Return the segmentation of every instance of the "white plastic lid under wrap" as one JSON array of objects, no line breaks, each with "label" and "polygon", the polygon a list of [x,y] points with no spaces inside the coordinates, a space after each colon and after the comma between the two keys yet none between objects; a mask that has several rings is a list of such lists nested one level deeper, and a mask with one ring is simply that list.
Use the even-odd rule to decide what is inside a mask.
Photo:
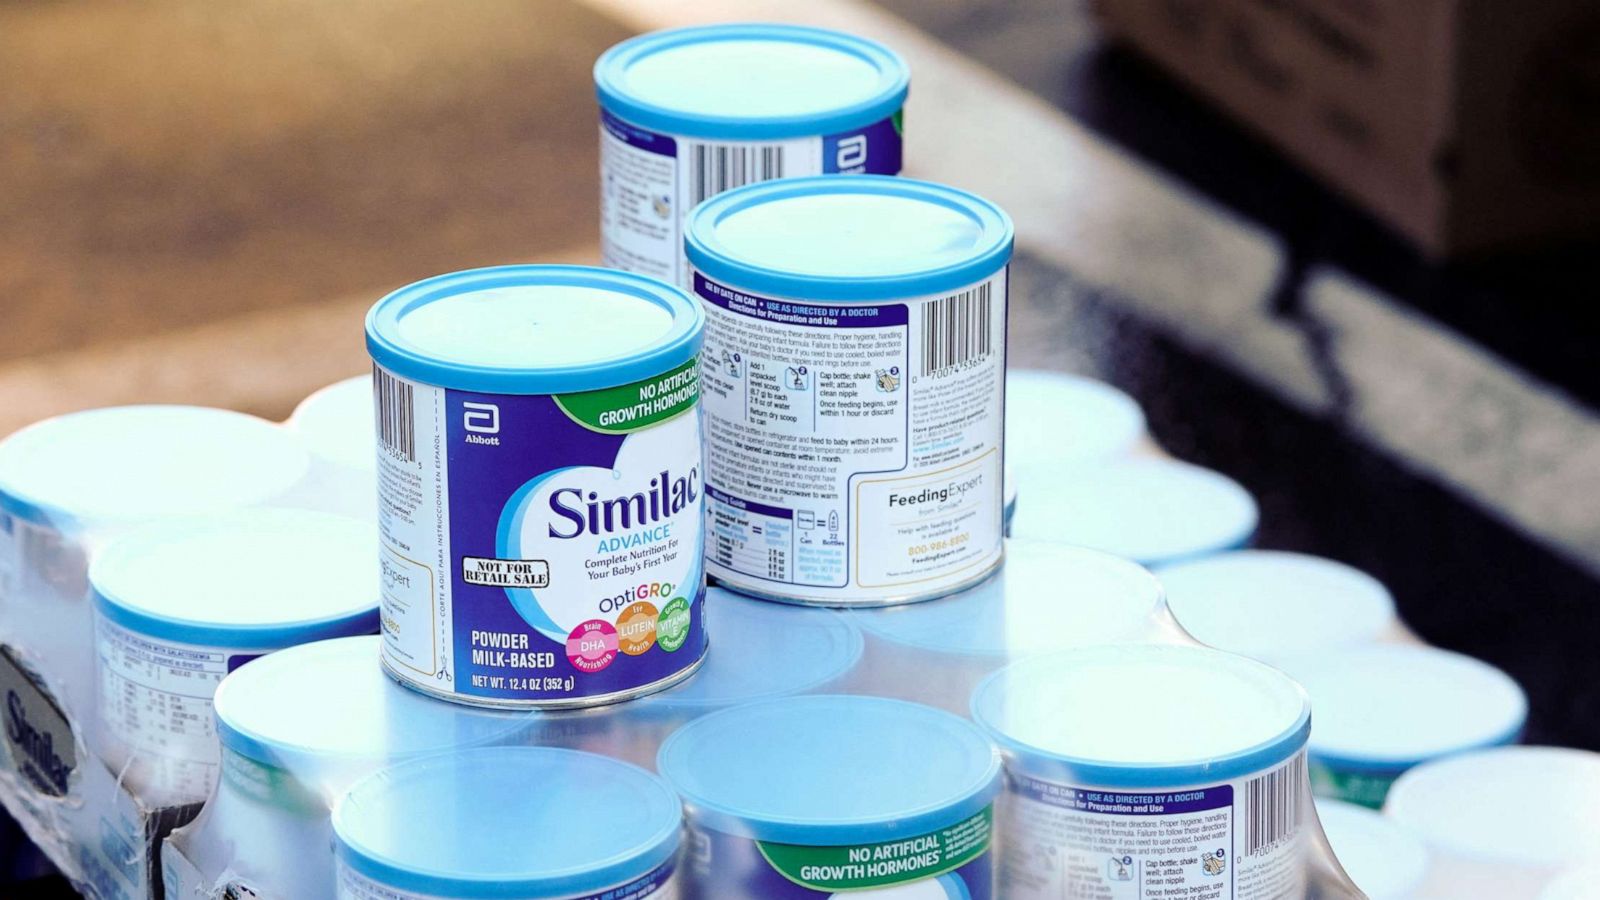
[{"label": "white plastic lid under wrap", "polygon": [[[228,677],[216,693],[216,708],[223,751],[223,771],[217,790],[197,821],[170,837],[165,854],[172,855],[175,847],[194,869],[176,897],[205,897],[204,890],[236,883],[263,896],[315,900],[334,896],[330,810],[340,796],[358,779],[384,765],[456,748],[517,742],[534,714],[493,712],[435,700],[402,687],[382,673],[378,660],[378,636],[336,639],[298,646],[255,660]],[[177,870],[172,859],[163,859],[164,872]]]},{"label": "white plastic lid under wrap", "polygon": [[1145,639],[1170,633],[1171,623],[1163,608],[1161,588],[1155,577],[1137,564],[1097,551],[1051,543],[1013,539],[1006,542],[1006,563],[999,573],[975,587],[949,597],[892,608],[850,611],[847,616],[868,634],[867,650],[853,687],[861,692],[914,700],[964,715],[977,683],[1008,662],[1041,653],[1085,645]]},{"label": "white plastic lid under wrap", "polygon": [[253,416],[217,409],[183,406],[128,406],[73,413],[38,422],[0,441],[0,515],[10,540],[0,540],[0,555],[9,552],[10,562],[0,561],[0,638],[39,671],[74,718],[92,702],[93,644],[87,577],[89,557],[96,548],[129,526],[166,517],[196,515],[280,502],[291,495],[308,472],[308,453],[286,430]]},{"label": "white plastic lid under wrap", "polygon": [[318,507],[365,518],[374,517],[377,507],[375,461],[377,451],[372,376],[368,373],[334,383],[313,393],[299,404],[287,422],[288,428],[302,439],[312,457],[311,483],[314,487]]},{"label": "white plastic lid under wrap", "polygon": [[1422,842],[1398,823],[1370,809],[1336,800],[1317,800],[1316,807],[1325,837],[1341,865],[1354,883],[1372,900],[1412,900],[1426,875],[1429,863],[1428,850]]},{"label": "white plastic lid under wrap", "polygon": [[100,687],[96,715],[90,720],[90,745],[145,802],[164,807],[200,802],[210,793],[217,774],[218,752],[212,705],[213,694],[223,677],[261,655],[309,641],[377,633],[378,586],[372,572],[378,539],[375,525],[361,519],[308,510],[252,509],[199,517],[164,520],[136,528],[105,546],[91,565],[90,582],[97,613],[95,636]]},{"label": "white plastic lid under wrap", "polygon": [[1146,419],[1137,401],[1113,386],[1088,377],[1052,371],[1010,369],[1006,376],[1006,503],[1009,511],[1017,501],[1022,485],[1050,478],[1062,468],[1113,459],[1133,453],[1146,435]]},{"label": "white plastic lid under wrap", "polygon": [[1399,629],[1394,599],[1381,582],[1359,570],[1339,562],[1298,553],[1244,549],[1163,567],[1160,573],[1172,614],[1193,637],[1210,646],[1271,662],[1297,654],[1377,642],[1393,636]]},{"label": "white plastic lid under wrap", "polygon": [[1029,480],[1012,521],[1011,534],[1021,539],[1044,540],[1095,548],[1150,566],[1160,566],[1247,546],[1256,531],[1259,515],[1255,500],[1242,486],[1220,473],[1169,459],[1134,457],[1091,466],[1064,468],[1046,478]]},{"label": "white plastic lid under wrap", "polygon": [[1429,846],[1435,860],[1422,896],[1428,898],[1495,898],[1499,900],[1537,900],[1545,885],[1564,869],[1600,860],[1600,753],[1553,747],[1513,746],[1463,753],[1418,766],[1399,778],[1390,792],[1383,812],[1414,832]]},{"label": "white plastic lid under wrap", "polygon": [[1566,870],[1551,882],[1539,896],[1539,900],[1600,900],[1600,862],[1579,866]]},{"label": "white plastic lid under wrap", "polygon": [[1343,649],[1289,661],[1283,667],[1308,690],[1318,717],[1309,742],[1313,784],[1319,794],[1378,808],[1394,780],[1410,767],[1445,755],[1515,742],[1521,736],[1529,707],[1524,693],[1514,680],[1495,667],[1471,657],[1431,647],[1406,645],[1378,645]]}]

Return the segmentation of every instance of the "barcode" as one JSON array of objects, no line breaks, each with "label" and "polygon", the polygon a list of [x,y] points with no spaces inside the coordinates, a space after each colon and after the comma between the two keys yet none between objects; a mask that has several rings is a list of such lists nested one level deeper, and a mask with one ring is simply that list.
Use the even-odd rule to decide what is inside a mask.
[{"label": "barcode", "polygon": [[1248,781],[1246,785],[1246,855],[1254,855],[1291,836],[1301,825],[1301,802],[1305,771],[1304,756],[1296,756],[1290,762],[1271,772]]},{"label": "barcode", "polygon": [[922,334],[922,363],[921,374],[925,375],[987,356],[992,352],[993,328],[991,313],[991,285],[986,283],[977,287],[928,304],[924,312]]},{"label": "barcode", "polygon": [[396,378],[380,368],[374,366],[374,391],[378,437],[381,444],[390,451],[408,462],[416,462],[415,447],[416,442],[413,398],[413,386],[409,383]]},{"label": "barcode", "polygon": [[784,174],[784,148],[780,146],[755,146],[696,144],[691,149],[690,166],[691,207],[710,197],[743,185],[781,178]]}]

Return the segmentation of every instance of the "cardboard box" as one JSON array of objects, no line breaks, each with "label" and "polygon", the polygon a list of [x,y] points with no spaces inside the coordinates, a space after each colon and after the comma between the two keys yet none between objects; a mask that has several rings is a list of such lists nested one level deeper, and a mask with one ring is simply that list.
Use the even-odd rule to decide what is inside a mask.
[{"label": "cardboard box", "polygon": [[1308,169],[1364,205],[1433,256],[1600,235],[1600,7],[1588,0],[1110,0],[1094,0],[1110,36],[1127,42],[1266,137]]}]

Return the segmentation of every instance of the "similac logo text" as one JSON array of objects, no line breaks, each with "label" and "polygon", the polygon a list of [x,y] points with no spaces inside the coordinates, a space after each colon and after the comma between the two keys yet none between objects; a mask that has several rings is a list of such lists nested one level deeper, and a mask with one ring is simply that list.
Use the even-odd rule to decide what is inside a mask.
[{"label": "similac logo text", "polygon": [[[700,474],[697,467],[691,467],[685,475],[675,477],[667,469],[650,479],[648,488],[634,493],[604,498],[597,491],[563,487],[549,494],[549,507],[554,516],[548,527],[548,536],[560,539],[572,539],[587,535],[606,538],[598,548],[604,553],[669,538],[671,525],[662,522],[696,504],[700,494]],[[631,532],[625,537],[607,537],[619,532]]]}]

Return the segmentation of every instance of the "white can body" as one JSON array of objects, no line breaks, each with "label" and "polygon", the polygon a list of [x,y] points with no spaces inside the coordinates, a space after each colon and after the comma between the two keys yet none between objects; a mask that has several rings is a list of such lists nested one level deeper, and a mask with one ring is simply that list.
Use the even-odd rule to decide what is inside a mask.
[{"label": "white can body", "polygon": [[702,392],[707,433],[707,572],[741,591],[788,601],[829,605],[885,605],[946,595],[988,576],[1001,562],[1003,529],[1002,449],[1007,272],[1004,268],[964,289],[902,300],[834,303],[762,296],[696,274],[695,290],[707,309],[706,343],[702,354]]}]

